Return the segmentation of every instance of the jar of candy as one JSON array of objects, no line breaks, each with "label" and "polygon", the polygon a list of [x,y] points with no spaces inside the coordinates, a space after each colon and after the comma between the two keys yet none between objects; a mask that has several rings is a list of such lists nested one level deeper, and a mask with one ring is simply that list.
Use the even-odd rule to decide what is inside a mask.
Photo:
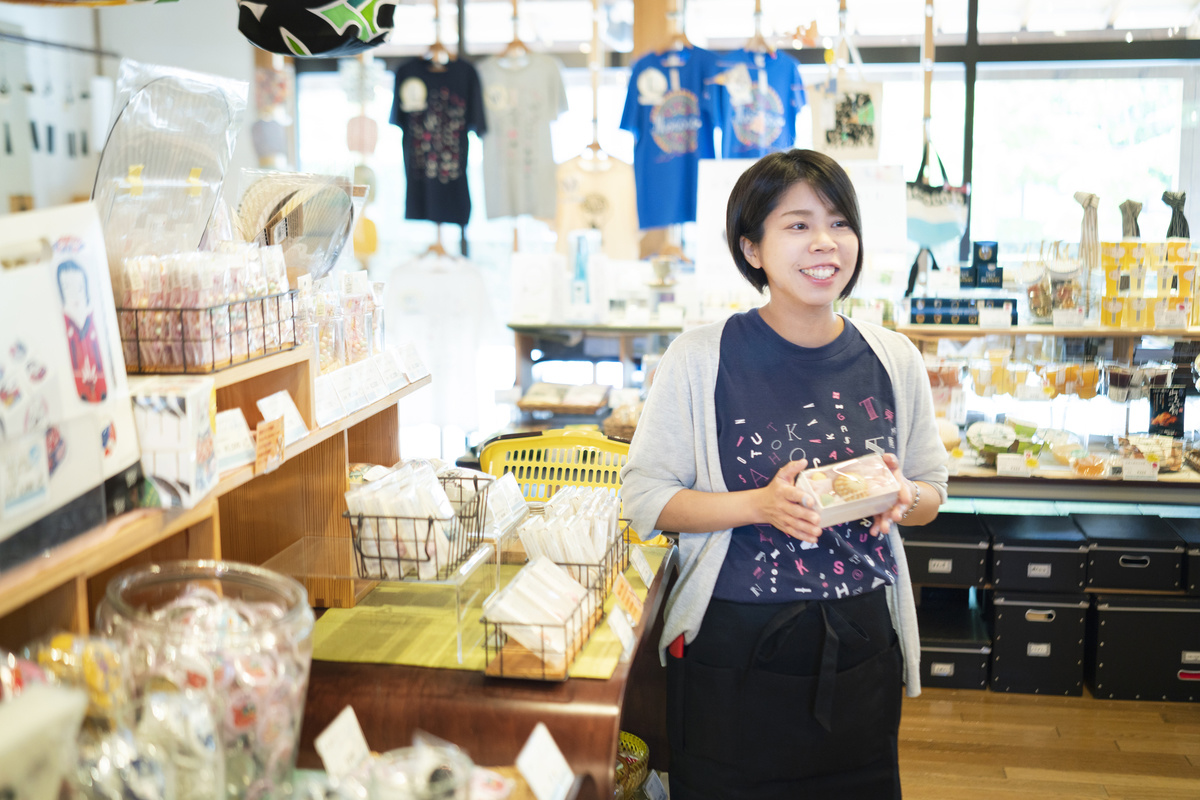
[{"label": "jar of candy", "polygon": [[132,691],[142,707],[134,733],[169,755],[174,767],[174,795],[178,800],[289,797],[311,660],[314,617],[304,587],[293,579],[259,567],[222,561],[181,561],[135,568],[112,579],[97,612],[97,630],[117,641],[124,651]]}]

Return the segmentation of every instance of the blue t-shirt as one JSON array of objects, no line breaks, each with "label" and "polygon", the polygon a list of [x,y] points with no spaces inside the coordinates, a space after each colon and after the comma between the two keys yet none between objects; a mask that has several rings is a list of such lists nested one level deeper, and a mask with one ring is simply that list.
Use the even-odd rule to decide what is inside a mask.
[{"label": "blue t-shirt", "polygon": [[[756,309],[730,317],[723,330],[715,392],[718,444],[725,483],[730,492],[762,487],[787,462],[807,458],[810,468],[869,454],[868,441],[886,452],[896,453],[895,401],[890,380],[881,362],[857,329],[847,322],[842,333],[831,343],[814,349],[793,345],[770,328]],[[725,600],[769,603],[854,596],[895,582],[896,566],[887,536],[870,536],[870,519],[825,528],[816,544],[801,542],[768,525],[736,527],[712,596]]]},{"label": "blue t-shirt", "polygon": [[719,56],[717,60],[717,74],[713,79],[712,98],[717,110],[718,124],[722,132],[722,156],[726,158],[759,158],[769,153],[792,148],[796,138],[796,117],[806,100],[798,62],[789,55],[777,52],[774,56],[739,49]]},{"label": "blue t-shirt", "polygon": [[710,51],[694,48],[644,56],[633,65],[621,126],[635,135],[634,168],[640,229],[647,229],[695,221],[699,158],[715,158],[713,139],[715,123],[709,83],[715,72],[716,56]]}]

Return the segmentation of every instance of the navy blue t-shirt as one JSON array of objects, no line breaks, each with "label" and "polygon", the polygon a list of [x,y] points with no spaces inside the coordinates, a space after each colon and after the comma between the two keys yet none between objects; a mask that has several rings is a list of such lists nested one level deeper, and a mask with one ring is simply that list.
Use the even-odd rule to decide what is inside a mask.
[{"label": "navy blue t-shirt", "polygon": [[[881,362],[856,328],[848,322],[833,343],[813,349],[791,344],[770,328],[756,309],[730,317],[722,334],[715,400],[718,441],[724,479],[730,492],[763,487],[787,462],[807,458],[810,468],[869,454],[868,441],[884,452],[896,453],[895,403],[891,383]],[[815,545],[795,540],[770,525],[736,527],[712,596],[725,601],[775,603],[854,596],[895,582],[896,566],[887,536],[870,536],[871,519],[826,528]]]}]

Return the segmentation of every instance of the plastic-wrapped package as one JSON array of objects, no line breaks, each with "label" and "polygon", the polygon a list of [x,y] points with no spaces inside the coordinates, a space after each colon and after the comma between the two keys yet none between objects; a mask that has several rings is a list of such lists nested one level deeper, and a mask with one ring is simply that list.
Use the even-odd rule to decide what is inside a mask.
[{"label": "plastic-wrapped package", "polygon": [[101,218],[110,265],[114,277],[124,258],[135,255],[193,251],[199,246],[217,203],[247,102],[248,86],[245,82],[125,59],[121,62],[110,129],[100,158],[92,194]]}]

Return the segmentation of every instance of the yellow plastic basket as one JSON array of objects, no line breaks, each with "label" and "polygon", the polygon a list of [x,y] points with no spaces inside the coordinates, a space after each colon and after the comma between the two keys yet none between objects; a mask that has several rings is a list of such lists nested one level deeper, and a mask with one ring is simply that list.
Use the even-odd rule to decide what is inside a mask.
[{"label": "yellow plastic basket", "polygon": [[[609,437],[599,431],[566,429],[504,435],[491,439],[482,446],[480,453],[481,470],[498,477],[512,472],[527,501],[544,502],[563,486],[601,487],[616,493],[620,486],[620,470],[628,460],[629,442]],[[670,541],[660,536],[646,544],[666,546]]]}]

